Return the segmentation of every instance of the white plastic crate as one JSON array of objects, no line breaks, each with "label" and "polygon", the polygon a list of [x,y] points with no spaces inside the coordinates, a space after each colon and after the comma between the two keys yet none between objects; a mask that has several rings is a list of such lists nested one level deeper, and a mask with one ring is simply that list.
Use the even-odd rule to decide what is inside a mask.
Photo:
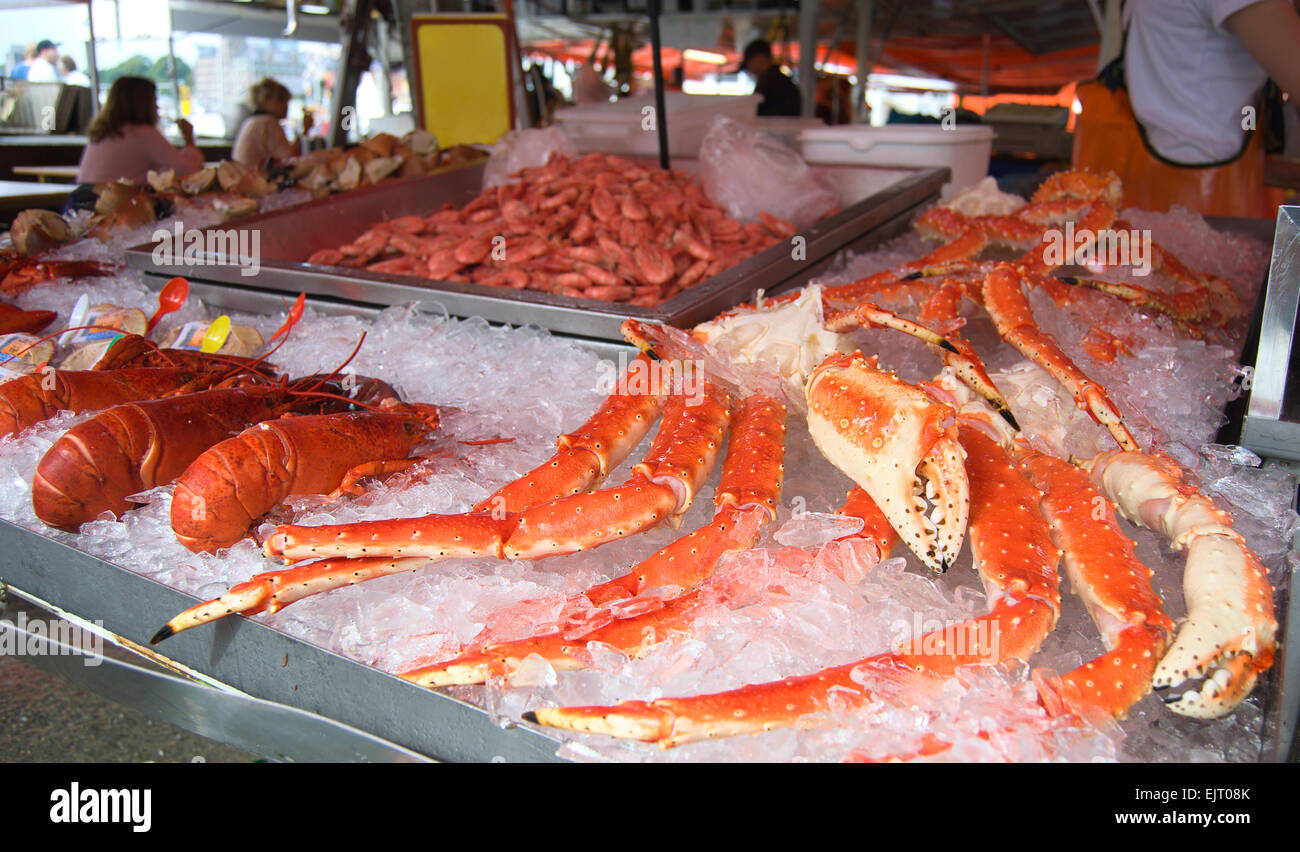
[{"label": "white plastic crate", "polygon": [[[653,116],[654,96],[621,99],[612,103],[561,109],[556,114],[556,120],[581,153],[599,153],[628,156],[658,157],[658,127],[646,119]],[[716,115],[724,115],[744,121],[754,116],[761,98],[757,96],[692,95],[677,92],[665,92],[670,155],[674,158],[697,158],[709,123]]]},{"label": "white plastic crate", "polygon": [[809,163],[896,166],[946,166],[952,169],[952,180],[943,188],[943,199],[949,199],[987,175],[994,134],[992,128],[976,125],[958,125],[948,129],[938,125],[894,125],[882,127],[857,125],[807,129],[799,133],[801,154]]},{"label": "white plastic crate", "polygon": [[803,130],[827,128],[825,122],[818,118],[791,117],[781,116],[760,116],[752,115],[744,119],[746,124],[776,138],[784,144],[798,152],[800,148],[799,136]]}]

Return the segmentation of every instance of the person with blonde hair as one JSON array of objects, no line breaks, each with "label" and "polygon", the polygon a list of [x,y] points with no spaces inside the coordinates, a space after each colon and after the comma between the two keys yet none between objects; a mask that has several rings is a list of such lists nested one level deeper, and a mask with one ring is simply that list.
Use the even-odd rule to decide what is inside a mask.
[{"label": "person with blonde hair", "polygon": [[26,45],[24,52],[23,59],[12,69],[8,75],[11,79],[22,80],[27,80],[31,65],[36,56],[37,43],[33,42]]},{"label": "person with blonde hair", "polygon": [[[266,78],[251,88],[250,97],[254,110],[241,126],[232,151],[232,159],[244,165],[257,166],[268,160],[284,160],[298,155],[301,151],[301,138],[295,142],[289,142],[280,123],[287,117],[291,95],[287,88],[273,79]],[[303,121],[303,135],[309,131],[313,123],[311,114],[304,110]]]},{"label": "person with blonde hair", "polygon": [[157,127],[159,115],[154,82],[145,78],[125,76],[113,82],[104,107],[93,120],[88,130],[89,143],[83,152],[77,176],[78,184],[97,184],[125,179],[137,183],[144,183],[150,170],[161,171],[172,169],[178,177],[190,174],[203,166],[203,154],[195,145],[193,127],[184,119],[177,120],[177,126],[185,141],[185,147],[178,149],[169,142]]}]

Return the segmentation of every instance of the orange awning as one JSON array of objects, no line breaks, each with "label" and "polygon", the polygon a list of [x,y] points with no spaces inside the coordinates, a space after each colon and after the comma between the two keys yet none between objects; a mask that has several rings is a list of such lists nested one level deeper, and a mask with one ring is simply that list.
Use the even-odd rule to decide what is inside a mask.
[{"label": "orange awning", "polygon": [[[988,40],[988,89],[991,94],[1022,92],[1055,97],[1064,85],[1095,77],[1098,49],[1096,45],[1039,55],[1031,54],[1008,38],[998,37]],[[881,72],[912,73],[936,77],[951,81],[965,94],[981,91],[985,62],[984,40],[979,37],[899,37],[888,42],[874,70]],[[663,48],[663,65],[667,73],[682,63],[687,77],[693,79],[722,70],[731,71],[737,67],[741,55],[729,48],[710,46],[699,49],[726,56],[724,65],[682,59],[682,49]],[[594,46],[594,41],[568,42],[549,40],[530,43],[525,49],[529,53],[548,56],[564,61],[587,62]],[[817,61],[852,68],[856,67],[855,44],[842,41],[837,49],[829,52],[824,45],[818,49]],[[651,48],[646,45],[633,52],[632,59],[634,71],[644,75],[652,72]],[[783,63],[798,65],[800,50],[796,43],[774,45],[774,51]]]}]

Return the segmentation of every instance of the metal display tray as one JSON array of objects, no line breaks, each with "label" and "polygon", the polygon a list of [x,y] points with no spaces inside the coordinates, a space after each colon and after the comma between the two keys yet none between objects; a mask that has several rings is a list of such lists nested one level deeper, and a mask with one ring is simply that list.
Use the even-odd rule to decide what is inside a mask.
[{"label": "metal display tray", "polygon": [[155,667],[125,664],[117,653],[96,665],[85,665],[78,657],[51,652],[31,659],[64,678],[159,719],[273,759],[303,761],[365,761],[554,762],[560,741],[524,724],[507,729],[499,728],[482,709],[278,632],[249,619],[226,619],[212,630],[186,632],[168,641],[165,656],[148,650],[149,636],[175,613],[194,604],[194,599],[155,581],[5,521],[0,521],[0,579],[19,597],[82,625],[96,625],[105,640],[146,655],[164,669],[187,675],[179,678]]},{"label": "metal display tray", "polygon": [[[269,757],[298,760],[555,761],[559,738],[525,723],[502,729],[481,709],[441,691],[421,688],[380,670],[314,646],[249,619],[224,619],[204,630],[188,631],[168,640],[165,657],[143,648],[158,626],[196,601],[191,596],[31,531],[0,520],[0,580],[37,605],[88,622],[100,622],[109,640],[144,653],[167,669],[184,673],[188,679],[116,666],[86,667],[50,657],[62,676],[173,724]],[[240,278],[236,267],[177,267],[193,280],[204,300],[227,298],[240,310],[276,310],[282,293],[306,290],[326,311],[372,315],[380,305],[413,301],[446,304],[441,290],[390,282],[398,276],[368,275],[379,283],[324,272],[318,267],[265,260],[259,279]],[[1260,761],[1287,761],[1295,747],[1297,716],[1300,711],[1300,655],[1289,653],[1288,639],[1300,619],[1288,593],[1297,578],[1292,576],[1279,608],[1281,655],[1259,686],[1266,714]],[[859,240],[881,240],[906,227],[915,207],[936,194],[947,170],[921,172],[884,194],[891,198],[853,215],[875,222],[860,230]],[[528,309],[496,294],[457,293],[492,289],[452,284],[449,293],[473,298],[454,304]],[[360,192],[375,217],[403,215],[401,210],[383,207],[384,186]],[[548,310],[513,319],[489,316],[499,322],[539,323],[578,309],[548,304]],[[264,246],[270,233],[285,234],[284,213],[240,222],[240,228],[271,220],[263,232]],[[807,266],[786,280],[798,284],[816,272],[811,238]],[[293,210],[294,215],[314,208],[321,217],[333,207],[355,208],[328,200]],[[272,266],[279,281],[295,282],[281,290],[265,284]],[[615,305],[604,309],[621,319],[637,309]],[[225,280],[202,281],[195,271],[225,273]],[[822,225],[838,220],[862,205],[855,205]],[[376,292],[390,294],[391,302],[376,299]],[[596,349],[616,348],[602,340]],[[137,260],[147,247],[133,250]]]},{"label": "metal display tray", "polygon": [[[168,640],[166,657],[146,648],[157,627],[197,600],[144,576],[12,524],[0,520],[0,579],[18,596],[79,625],[96,624],[107,641],[148,657],[153,666],[124,663],[119,652],[90,667],[74,656],[49,655],[33,658],[34,664],[115,701],[204,736],[277,760],[313,761],[409,762],[427,759],[462,762],[555,762],[561,740],[526,722],[500,728],[484,710],[441,691],[422,688],[383,671],[314,646],[249,619],[224,619],[201,631],[187,631]],[[1283,593],[1278,641],[1283,652],[1260,684],[1265,711],[1260,762],[1285,762],[1295,757],[1297,656],[1286,652],[1298,619],[1288,591]],[[0,620],[0,629],[15,629]]]},{"label": "metal display tray", "polygon": [[[313,302],[374,307],[415,302],[439,306],[453,316],[476,316],[499,323],[539,325],[554,332],[595,339],[622,340],[618,327],[627,318],[683,326],[695,325],[753,297],[756,291],[775,292],[809,280],[844,249],[867,250],[904,231],[916,210],[936,199],[950,172],[945,168],[911,169],[888,186],[802,231],[801,253],[784,240],[653,308],[486,286],[307,264],[302,260],[318,250],[350,242],[376,222],[406,215],[430,215],[448,202],[461,207],[480,193],[484,165],[476,164],[426,177],[383,184],[206,229],[226,232],[258,231],[259,267],[256,275],[244,276],[236,258],[205,253],[200,260],[179,258],[167,263],[155,262],[155,242],[127,250],[127,264],[157,281],[179,275],[201,285],[218,285],[225,290],[290,295],[305,293]],[[223,293],[214,287],[206,292],[219,298]]]}]

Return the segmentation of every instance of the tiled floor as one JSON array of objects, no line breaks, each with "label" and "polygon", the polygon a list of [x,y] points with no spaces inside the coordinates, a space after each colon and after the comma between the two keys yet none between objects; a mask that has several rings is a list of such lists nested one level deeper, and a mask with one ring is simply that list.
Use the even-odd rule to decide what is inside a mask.
[{"label": "tiled floor", "polygon": [[125,708],[21,662],[17,657],[0,657],[0,762],[253,762],[254,756],[151,719],[136,710]]}]

